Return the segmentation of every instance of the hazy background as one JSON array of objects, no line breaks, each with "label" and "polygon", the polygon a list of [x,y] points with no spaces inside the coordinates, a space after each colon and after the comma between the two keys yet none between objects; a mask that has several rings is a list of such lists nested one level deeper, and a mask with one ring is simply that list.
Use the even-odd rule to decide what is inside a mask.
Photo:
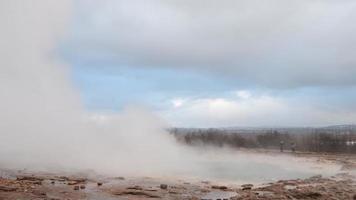
[{"label": "hazy background", "polygon": [[[46,169],[93,169],[107,173],[143,174],[168,172],[205,167],[193,162],[201,154],[178,147],[164,130],[172,125],[193,126],[272,125],[317,125],[331,123],[353,123],[356,115],[354,88],[355,83],[354,28],[355,13],[351,12],[355,5],[353,1],[286,1],[276,1],[272,4],[254,1],[154,1],[150,3],[139,1],[92,1],[10,0],[0,2],[0,122],[0,164],[7,167]],[[247,158],[243,154],[240,160]]]}]

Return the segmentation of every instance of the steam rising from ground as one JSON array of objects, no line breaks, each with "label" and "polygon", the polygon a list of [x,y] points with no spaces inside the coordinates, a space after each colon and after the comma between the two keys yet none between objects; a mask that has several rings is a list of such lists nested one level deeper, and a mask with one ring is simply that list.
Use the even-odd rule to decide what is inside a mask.
[{"label": "steam rising from ground", "polygon": [[89,168],[98,170],[125,171],[133,172],[160,169],[161,160],[167,160],[171,156],[173,146],[164,131],[165,124],[158,119],[142,109],[134,108],[129,108],[120,115],[110,115],[95,117],[87,113],[82,106],[80,98],[70,82],[68,68],[56,58],[55,49],[56,44],[64,35],[69,22],[71,7],[71,2],[67,0],[55,1],[32,1],[10,0],[0,2],[1,45],[0,50],[1,58],[0,111],[0,144],[1,148],[0,155],[2,165],[6,164],[19,167],[46,167]]},{"label": "steam rising from ground", "polygon": [[[68,68],[56,58],[55,49],[56,44],[64,35],[69,21],[71,9],[71,2],[67,0],[51,0],[35,1],[9,0],[0,2],[0,23],[1,27],[0,38],[0,82],[0,167],[4,166],[20,168],[28,167],[36,169],[93,169],[102,173],[143,175],[152,174],[170,174],[190,170],[194,173],[207,166],[196,162],[202,153],[193,152],[179,148],[164,130],[167,126],[164,122],[143,109],[130,107],[119,115],[99,114],[90,114],[86,112],[81,103],[80,96],[70,82]],[[247,157],[231,158],[243,161]]]}]

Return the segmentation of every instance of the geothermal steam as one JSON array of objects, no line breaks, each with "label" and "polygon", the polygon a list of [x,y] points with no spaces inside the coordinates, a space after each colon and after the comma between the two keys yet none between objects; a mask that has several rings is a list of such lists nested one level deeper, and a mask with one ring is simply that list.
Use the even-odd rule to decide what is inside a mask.
[{"label": "geothermal steam", "polygon": [[0,2],[1,45],[0,50],[1,57],[0,62],[1,73],[0,94],[0,122],[0,165],[21,168],[57,168],[80,169],[86,168],[110,172],[126,173],[149,172],[162,168],[164,164],[163,160],[167,161],[174,156],[174,151],[167,134],[163,132],[165,125],[160,120],[142,109],[129,108],[120,115],[90,115],[83,109],[80,98],[70,82],[68,75],[68,68],[56,58],[55,48],[59,40],[64,37],[71,13],[71,2],[67,0],[36,1],[9,0]]},{"label": "geothermal steam", "polygon": [[[71,2],[67,0],[38,0],[34,1],[26,0],[6,0],[0,2],[0,23],[1,27],[0,36],[0,103],[0,167],[43,169],[63,169],[74,170],[92,169],[102,173],[146,175],[182,174],[187,173],[193,175],[208,168],[209,163],[205,161],[214,160],[215,150],[213,156],[207,155],[202,165],[198,163],[204,152],[192,152],[178,148],[167,133],[163,131],[166,126],[162,121],[143,109],[139,109],[135,107],[128,108],[120,114],[111,115],[105,114],[88,114],[82,106],[78,93],[70,82],[68,68],[56,57],[55,48],[59,40],[64,37],[71,13]],[[235,151],[227,160],[246,161],[252,156],[235,155]],[[274,163],[284,163],[277,159],[257,157],[258,161],[274,160]],[[208,176],[212,173],[208,169],[203,177]],[[288,160],[288,164],[293,163]]]}]

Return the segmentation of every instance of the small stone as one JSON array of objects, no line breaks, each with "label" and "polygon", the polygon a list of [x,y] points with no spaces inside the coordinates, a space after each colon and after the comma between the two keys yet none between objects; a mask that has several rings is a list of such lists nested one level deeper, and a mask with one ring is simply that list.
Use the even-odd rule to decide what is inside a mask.
[{"label": "small stone", "polygon": [[98,186],[102,186],[104,184],[100,182],[97,183]]},{"label": "small stone", "polygon": [[137,186],[127,187],[127,189],[138,190],[143,190],[143,188],[139,186],[135,185]]},{"label": "small stone", "polygon": [[35,177],[34,175],[30,176],[21,176],[17,177],[17,180],[20,181],[29,181],[40,182],[44,180],[44,179],[39,177]]},{"label": "small stone", "polygon": [[160,184],[160,188],[163,189],[167,189],[168,187],[168,185],[166,184]]},{"label": "small stone", "polygon": [[214,185],[210,187],[213,189],[227,190],[228,189],[227,186],[222,186]]},{"label": "small stone", "polygon": [[79,190],[80,187],[77,185],[75,187],[74,185],[74,190]]},{"label": "small stone", "polygon": [[34,190],[32,193],[39,196],[46,196],[46,193],[42,191],[38,190]]},{"label": "small stone", "polygon": [[66,183],[68,184],[66,185],[75,185],[79,183],[75,181],[70,181]]},{"label": "small stone", "polygon": [[0,191],[8,192],[15,191],[18,189],[16,187],[4,186],[0,186]]},{"label": "small stone", "polygon": [[81,185],[80,188],[81,189],[85,189],[86,188],[85,185]]},{"label": "small stone", "polygon": [[253,186],[253,184],[244,184],[240,186],[242,187],[242,190],[251,190]]}]

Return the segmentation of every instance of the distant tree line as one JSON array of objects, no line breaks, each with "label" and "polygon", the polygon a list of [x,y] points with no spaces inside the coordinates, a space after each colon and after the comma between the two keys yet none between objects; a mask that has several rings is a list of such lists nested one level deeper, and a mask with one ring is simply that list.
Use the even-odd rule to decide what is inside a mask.
[{"label": "distant tree line", "polygon": [[356,153],[356,129],[331,129],[321,128],[297,130],[280,130],[276,129],[256,130],[241,130],[235,131],[220,129],[181,129],[175,128],[170,130],[171,134],[173,134],[178,141],[185,144],[194,146],[201,145],[208,145],[220,147],[226,146],[236,148],[254,148],[277,149],[281,147],[282,142],[285,150],[291,150],[294,145],[296,151],[313,152],[345,153]]}]

